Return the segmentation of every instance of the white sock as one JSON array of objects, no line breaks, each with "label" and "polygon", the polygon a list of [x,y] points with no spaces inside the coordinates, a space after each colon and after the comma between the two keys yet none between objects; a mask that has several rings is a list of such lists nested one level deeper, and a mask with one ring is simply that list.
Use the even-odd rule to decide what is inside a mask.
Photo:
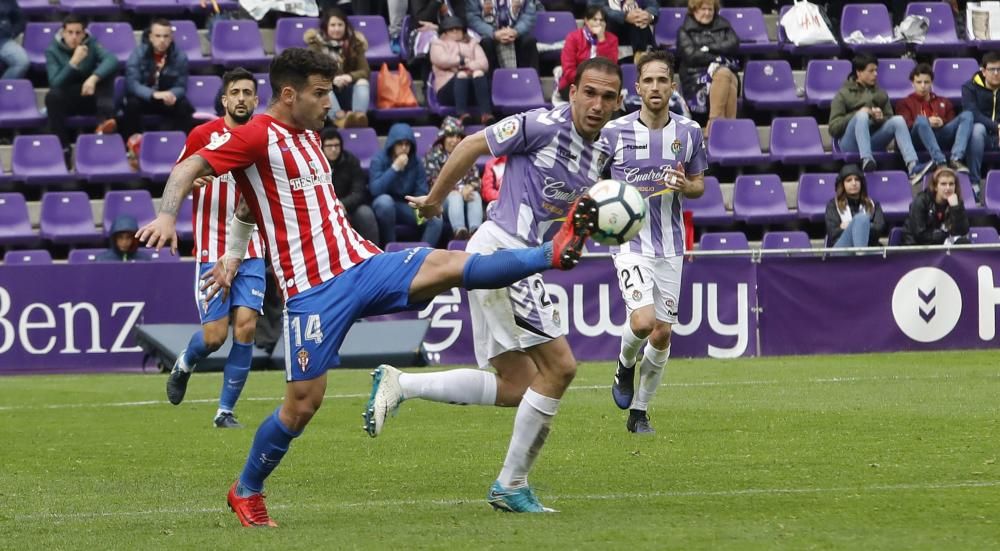
[{"label": "white sock", "polygon": [[496,375],[489,371],[474,369],[456,369],[444,371],[427,373],[401,373],[399,381],[405,399],[418,398],[439,402],[466,405],[494,405],[496,401],[497,389]]},{"label": "white sock", "polygon": [[560,400],[543,396],[529,387],[522,398],[515,417],[514,428],[508,451],[498,481],[506,488],[516,488],[527,485],[527,477],[549,433],[552,420],[558,409]]},{"label": "white sock", "polygon": [[622,329],[621,346],[619,361],[627,367],[632,366],[636,361],[637,353],[645,341],[645,339],[637,337],[631,329],[629,321],[626,321]]},{"label": "white sock", "polygon": [[232,414],[233,413],[231,410],[221,409],[223,408],[218,408],[216,413],[216,417],[220,416],[221,414],[226,413]]},{"label": "white sock", "polygon": [[665,372],[665,368],[670,352],[669,344],[665,350],[656,349],[651,343],[647,343],[644,352],[644,357],[640,365],[640,382],[632,403],[630,409],[646,411],[649,403],[655,394]]}]

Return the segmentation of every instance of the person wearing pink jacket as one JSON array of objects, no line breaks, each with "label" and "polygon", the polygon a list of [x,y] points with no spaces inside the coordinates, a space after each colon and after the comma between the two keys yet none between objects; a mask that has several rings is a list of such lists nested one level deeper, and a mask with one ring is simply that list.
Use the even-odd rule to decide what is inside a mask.
[{"label": "person wearing pink jacket", "polygon": [[439,37],[432,42],[429,55],[433,70],[434,90],[438,100],[443,105],[453,105],[457,110],[463,124],[467,124],[470,116],[468,112],[470,103],[474,103],[480,114],[480,122],[485,125],[494,122],[491,101],[491,92],[487,76],[489,65],[484,51],[478,41],[468,37],[465,24],[459,17],[445,17],[439,25]]}]

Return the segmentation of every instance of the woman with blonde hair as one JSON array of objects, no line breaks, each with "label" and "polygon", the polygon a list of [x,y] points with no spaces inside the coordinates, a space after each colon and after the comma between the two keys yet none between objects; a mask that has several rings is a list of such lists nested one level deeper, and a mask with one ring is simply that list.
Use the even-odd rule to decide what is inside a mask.
[{"label": "woman with blonde hair", "polygon": [[370,70],[366,57],[367,41],[362,34],[354,30],[343,11],[337,8],[329,8],[321,14],[319,29],[308,29],[304,35],[304,41],[309,48],[329,56],[335,60],[339,69],[333,81],[334,88],[330,95],[332,106],[330,113],[332,121],[339,127],[364,127],[368,125],[367,115],[370,99],[370,88],[369,84]]},{"label": "woman with blonde hair", "polygon": [[907,245],[919,245],[966,244],[970,243],[968,236],[970,225],[963,203],[957,173],[949,168],[943,167],[935,171],[927,188],[919,193],[911,203],[904,230],[903,243]]}]

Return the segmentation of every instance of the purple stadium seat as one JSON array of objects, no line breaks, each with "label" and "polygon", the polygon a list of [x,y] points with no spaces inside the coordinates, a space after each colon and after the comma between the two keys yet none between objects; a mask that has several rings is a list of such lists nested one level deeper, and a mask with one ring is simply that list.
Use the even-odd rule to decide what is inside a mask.
[{"label": "purple stadium seat", "polygon": [[196,26],[193,21],[185,20],[172,20],[171,24],[173,32],[173,40],[177,48],[185,52],[188,58],[189,66],[190,69],[199,69],[207,67],[211,65],[211,60],[205,58],[202,52],[201,40]]},{"label": "purple stadium seat", "polygon": [[450,240],[447,245],[446,249],[451,250],[464,251],[467,245],[468,240]]},{"label": "purple stadium seat", "polygon": [[[128,22],[91,22],[86,30],[106,49],[114,54],[122,65],[126,62],[132,50],[136,47],[136,43],[132,27]],[[115,6],[116,13],[119,7]],[[118,67],[121,71],[124,66]]]},{"label": "purple stadium seat", "polygon": [[698,249],[704,251],[717,250],[715,251],[728,250],[745,250],[749,249],[749,243],[744,233],[740,232],[711,232],[702,234],[699,242]]},{"label": "purple stadium seat", "polygon": [[69,251],[68,259],[67,260],[69,264],[83,264],[95,262],[97,261],[97,256],[101,254],[108,249],[100,248],[76,248]]},{"label": "purple stadium seat", "polygon": [[779,44],[769,39],[763,13],[759,8],[721,8],[718,13],[729,22],[740,41],[739,51],[743,54],[752,55],[774,53],[780,50]]},{"label": "purple stadium seat", "polygon": [[866,179],[869,196],[880,203],[887,222],[896,222],[904,220],[908,215],[909,207],[913,197],[911,185],[905,172],[899,171],[877,171],[866,174]]},{"label": "purple stadium seat", "polygon": [[[408,121],[424,118],[428,112],[428,108],[419,105],[415,107],[387,108],[375,108],[377,101],[378,71],[372,71],[369,78],[370,88],[370,106],[376,120],[399,120]],[[415,97],[418,97],[414,82],[410,84]]]},{"label": "purple stadium seat", "polygon": [[856,31],[860,31],[863,36],[869,40],[877,36],[893,37],[893,24],[887,6],[883,4],[857,4],[845,4],[841,16],[840,30],[842,39],[847,48],[856,52],[867,52],[879,55],[893,55],[898,56],[905,52],[905,42],[871,43],[854,44],[847,42],[847,38]]},{"label": "purple stadium seat", "polygon": [[956,25],[951,6],[946,2],[915,2],[906,4],[906,15],[919,15],[929,19],[929,29],[922,44],[916,44],[917,53],[950,53],[968,47],[967,43],[959,39],[956,33]]},{"label": "purple stadium seat", "polygon": [[213,24],[211,36],[211,45],[212,59],[214,63],[228,67],[246,66],[253,67],[266,67],[271,58],[264,53],[260,30],[256,22],[252,20],[216,20]]},{"label": "purple stadium seat", "polygon": [[790,5],[783,5],[780,10],[777,24],[778,42],[784,51],[796,55],[803,56],[809,58],[821,58],[838,56],[841,51],[841,47],[839,43],[833,43],[806,45],[797,46],[789,41],[783,27],[780,24],[780,20],[791,7]]},{"label": "purple stadium seat", "polygon": [[[178,0],[178,4],[186,6],[189,11],[195,14],[206,14],[206,8],[202,6],[202,1],[207,2],[207,0]],[[218,0],[217,3],[221,12],[236,10],[240,8],[238,0]],[[211,1],[207,3],[211,6]]]},{"label": "purple stadium seat", "polygon": [[254,113],[257,114],[263,113],[266,109],[272,95],[269,76],[269,73],[254,73],[257,84],[258,105]]},{"label": "purple stadium seat", "polygon": [[[571,12],[561,11],[544,11],[537,14],[535,26],[533,30],[533,34],[538,44],[554,44],[563,42],[568,34],[577,29],[575,17]],[[560,60],[561,48],[540,52],[541,59]]]},{"label": "purple stadium seat", "polygon": [[309,17],[286,17],[278,20],[275,27],[274,42],[274,49],[276,55],[288,48],[295,47],[305,47],[303,35],[309,28],[318,28],[319,22],[317,18]]},{"label": "purple stadium seat", "polygon": [[416,155],[421,159],[423,159],[436,141],[439,128],[434,126],[414,126],[412,127],[416,140]]},{"label": "purple stadium seat", "polygon": [[182,251],[179,250],[176,255],[172,254],[169,248],[164,248],[159,251],[150,251],[149,256],[150,260],[156,262],[176,262],[182,260]]},{"label": "purple stadium seat", "polygon": [[835,191],[836,173],[805,173],[800,176],[797,191],[797,210],[799,218],[812,222],[822,222],[825,218],[825,210],[828,202],[835,197]]},{"label": "purple stadium seat", "polygon": [[932,88],[935,93],[960,104],[961,100],[961,88],[963,84],[971,79],[975,73],[979,71],[979,64],[974,58],[936,58],[933,63],[933,71],[935,76]]},{"label": "purple stadium seat", "polygon": [[904,228],[900,227],[892,227],[889,232],[887,246],[901,246],[903,243]]},{"label": "purple stadium seat", "polygon": [[179,211],[176,223],[176,230],[179,238],[186,241],[193,239],[194,232],[192,223],[193,217],[193,197],[189,194],[183,201]]},{"label": "purple stadium seat", "polygon": [[1000,171],[995,170],[991,170],[988,174],[985,181],[983,192],[983,198],[985,206],[990,213],[996,215],[1000,215]]},{"label": "purple stadium seat", "polygon": [[714,120],[708,142],[708,155],[710,162],[726,166],[742,166],[766,163],[770,160],[769,156],[761,152],[757,131],[754,121],[750,119],[720,119]]},{"label": "purple stadium seat", "polygon": [[176,0],[121,0],[121,6],[126,10],[138,14],[153,14],[160,16],[179,13],[187,11],[188,7],[186,4],[181,4]]},{"label": "purple stadium seat", "polygon": [[54,243],[63,244],[98,244],[104,240],[95,227],[89,199],[86,193],[81,191],[45,193],[42,197],[40,219],[40,229],[41,237]]},{"label": "purple stadium seat", "polygon": [[33,244],[38,241],[38,235],[32,228],[25,198],[19,193],[0,193],[0,245],[26,245]]},{"label": "purple stadium seat", "polygon": [[25,79],[12,79],[8,80],[0,80],[0,128],[29,128],[43,126],[46,122],[46,117],[40,113],[37,106],[34,89],[30,81]]},{"label": "purple stadium seat", "polygon": [[124,142],[118,133],[102,135],[92,134],[80,134],[76,140],[75,151],[75,168],[78,176],[90,183],[106,183],[125,182],[138,178],[137,174],[128,163]]},{"label": "purple stadium seat", "polygon": [[635,64],[631,63],[627,63],[619,65],[623,73],[622,84],[623,89],[627,90],[630,95],[637,95],[638,93],[636,85],[638,79],[637,68]]},{"label": "purple stadium seat", "polygon": [[192,75],[188,77],[187,88],[187,98],[195,109],[195,113],[193,117],[201,121],[213,120],[217,117],[215,109],[216,101],[221,91],[222,81],[221,77],[212,75],[208,75],[200,76]]},{"label": "purple stadium seat", "polygon": [[829,107],[835,95],[852,71],[852,63],[847,60],[810,60],[807,65],[805,79],[806,102],[824,108]]},{"label": "purple stadium seat", "polygon": [[[18,0],[17,3],[20,8],[25,15],[32,16],[36,16],[48,14],[53,11],[53,7],[49,1],[50,0]],[[27,19],[32,19],[31,17]]]},{"label": "purple stadium seat", "polygon": [[548,105],[543,96],[540,80],[536,71],[531,68],[510,69],[500,68],[494,71],[492,78],[492,100],[494,108],[505,115],[521,112]]},{"label": "purple stadium seat", "polygon": [[1000,236],[996,228],[987,226],[985,227],[971,227],[969,235],[970,241],[974,244],[1000,244]]},{"label": "purple stadium seat", "polygon": [[763,235],[762,244],[762,249],[803,249],[812,247],[808,234],[804,231],[777,231],[767,232]]},{"label": "purple stadium seat", "polygon": [[368,49],[366,53],[366,58],[371,66],[378,67],[383,63],[387,63],[391,65],[398,63],[399,59],[398,55],[393,52],[390,45],[390,40],[386,20],[381,16],[358,16],[348,16],[348,20],[356,31],[364,35],[368,43]]},{"label": "purple stadium seat", "polygon": [[67,169],[62,152],[62,147],[57,137],[53,135],[45,134],[43,135],[21,135],[14,138],[11,166],[14,180],[23,182],[29,185],[40,185],[71,182],[76,179]]},{"label": "purple stadium seat", "polygon": [[105,236],[109,235],[109,231],[118,215],[129,215],[136,219],[137,223],[141,227],[152,221],[155,217],[155,211],[151,195],[148,190],[115,191],[110,191],[105,194],[103,214],[103,231]]},{"label": "purple stadium seat", "polygon": [[139,164],[141,176],[151,180],[156,183],[162,183],[166,181],[181,152],[186,141],[185,133],[178,131],[153,131],[144,134],[139,156]]},{"label": "purple stadium seat", "polygon": [[434,77],[432,72],[425,82],[425,97],[427,101],[428,110],[432,113],[440,117],[449,116],[457,116],[457,111],[453,106],[443,105],[438,101],[434,89]]},{"label": "purple stadium seat", "polygon": [[[860,163],[860,154],[856,151],[846,151],[842,150],[837,139],[831,138],[832,148],[832,155],[834,159],[849,163]],[[891,163],[896,156],[896,153],[885,150],[881,151],[873,150],[873,154],[874,158],[878,164],[882,165]]]},{"label": "purple stadium seat", "polygon": [[796,86],[790,64],[784,60],[756,60],[748,61],[745,68],[743,90],[745,99],[758,109],[764,110],[773,109],[793,109],[805,106],[805,99],[797,94]]},{"label": "purple stadium seat", "polygon": [[916,64],[915,60],[907,58],[878,59],[878,73],[877,78],[878,86],[884,89],[889,96],[890,100],[894,102],[907,96],[914,91],[909,76]]},{"label": "purple stadium seat", "polygon": [[654,31],[657,44],[670,50],[675,50],[679,30],[683,24],[687,14],[687,8],[670,8],[662,7],[659,13],[659,17],[656,22]]},{"label": "purple stadium seat", "polygon": [[371,128],[351,128],[342,130],[341,134],[343,141],[343,148],[357,156],[363,169],[367,171],[370,165],[371,160],[381,148],[375,130]]},{"label": "purple stadium seat", "polygon": [[3,258],[4,265],[39,265],[52,264],[52,258],[50,252],[44,249],[36,249],[34,250],[15,250],[7,251]]},{"label": "purple stadium seat", "polygon": [[409,241],[405,242],[392,242],[386,243],[384,250],[386,252],[395,252],[403,250],[423,247],[428,248],[432,247],[428,243],[420,241]]},{"label": "purple stadium seat", "polygon": [[23,41],[23,46],[27,53],[30,61],[33,68],[37,69],[44,68],[45,64],[45,51],[54,38],[61,30],[61,23],[57,22],[28,22],[25,26]]},{"label": "purple stadium seat", "polygon": [[733,210],[735,219],[751,224],[779,224],[795,220],[795,215],[789,211],[781,179],[777,175],[771,174],[739,175],[736,180],[733,195]]},{"label": "purple stadium seat", "polygon": [[60,0],[60,4],[61,10],[80,15],[105,15],[116,14],[120,11],[120,7],[112,0]]},{"label": "purple stadium seat", "polygon": [[726,210],[720,184],[715,176],[704,176],[705,190],[702,196],[696,199],[684,198],[682,204],[683,210],[692,211],[693,221],[696,226],[722,226],[731,224],[733,219],[732,214]]},{"label": "purple stadium seat", "polygon": [[832,155],[824,151],[820,132],[815,117],[777,117],[772,120],[769,151],[771,158],[786,164],[817,164],[833,160]]},{"label": "purple stadium seat", "polygon": [[603,255],[610,254],[610,246],[602,244],[592,240],[587,240],[584,246],[583,255]]}]

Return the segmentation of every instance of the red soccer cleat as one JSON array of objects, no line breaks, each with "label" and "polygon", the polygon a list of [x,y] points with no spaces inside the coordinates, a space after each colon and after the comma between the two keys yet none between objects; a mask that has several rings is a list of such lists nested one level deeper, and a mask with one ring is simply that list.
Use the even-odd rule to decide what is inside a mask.
[{"label": "red soccer cleat", "polygon": [[568,270],[574,267],[579,260],[583,246],[587,238],[596,226],[597,214],[596,202],[588,195],[584,194],[575,201],[571,206],[561,228],[552,239],[552,267],[557,269]]},{"label": "red soccer cleat", "polygon": [[266,526],[267,527],[277,527],[277,524],[269,517],[264,500],[264,494],[257,493],[245,498],[239,497],[236,493],[238,481],[233,484],[228,493],[227,500],[230,508],[236,515],[243,526],[250,527]]}]

